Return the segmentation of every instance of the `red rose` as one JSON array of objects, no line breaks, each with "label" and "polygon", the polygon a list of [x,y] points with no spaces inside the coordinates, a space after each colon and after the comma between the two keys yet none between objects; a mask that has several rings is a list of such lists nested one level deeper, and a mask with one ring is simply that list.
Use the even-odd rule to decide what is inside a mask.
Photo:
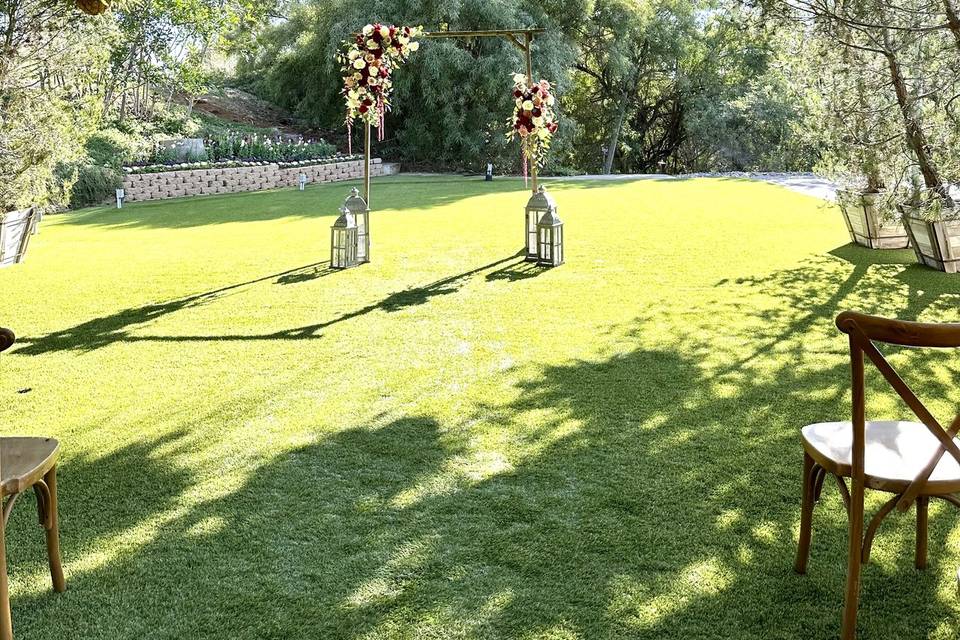
[{"label": "red rose", "polygon": [[369,107],[367,105],[363,104],[362,103],[359,107],[359,113],[364,114],[369,111]]},{"label": "red rose", "polygon": [[515,98],[521,98],[523,97],[523,93],[519,90],[515,90],[514,93]]}]

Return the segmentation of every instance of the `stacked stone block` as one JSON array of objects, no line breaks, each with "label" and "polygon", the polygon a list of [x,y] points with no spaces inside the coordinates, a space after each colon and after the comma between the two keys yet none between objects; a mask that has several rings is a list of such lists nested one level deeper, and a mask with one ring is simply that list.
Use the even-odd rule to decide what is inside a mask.
[{"label": "stacked stone block", "polygon": [[[175,198],[187,196],[245,192],[297,186],[301,172],[307,176],[308,184],[333,182],[363,178],[363,160],[353,160],[341,162],[300,167],[280,168],[277,164],[243,167],[185,170],[157,173],[129,174],[124,177],[123,186],[128,202]],[[371,176],[385,175],[381,158],[371,160]]]}]

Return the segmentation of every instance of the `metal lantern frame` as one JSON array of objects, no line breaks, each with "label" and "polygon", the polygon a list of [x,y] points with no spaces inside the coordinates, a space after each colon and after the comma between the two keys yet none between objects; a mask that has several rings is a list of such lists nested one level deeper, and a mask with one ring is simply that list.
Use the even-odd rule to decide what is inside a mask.
[{"label": "metal lantern frame", "polygon": [[340,209],[340,215],[331,227],[331,243],[330,266],[335,269],[346,269],[358,266],[357,253],[357,226],[352,214],[345,207]]},{"label": "metal lantern frame", "polygon": [[544,187],[540,186],[528,202],[525,209],[525,244],[524,248],[525,260],[530,261],[539,261],[539,245],[538,226],[542,217],[548,212],[556,209],[556,204],[552,197],[545,191]]},{"label": "metal lantern frame", "polygon": [[[478,38],[505,38],[523,53],[525,61],[528,84],[533,85],[532,47],[535,37],[546,32],[543,28],[524,29],[489,30],[469,31],[440,31],[423,33],[419,38],[426,39],[436,39],[459,38],[469,39]],[[364,145],[364,167],[363,198],[369,210],[371,199],[371,189],[370,185],[371,171],[371,123],[366,123],[364,128],[365,132]],[[531,179],[532,193],[536,194],[538,190],[538,168],[535,162],[531,165]]]},{"label": "metal lantern frame", "polygon": [[351,192],[350,196],[346,199],[343,206],[352,213],[357,229],[357,259],[359,263],[370,263],[370,209],[365,199],[361,197],[358,189],[354,188]]},{"label": "metal lantern frame", "polygon": [[551,206],[549,210],[544,213],[537,225],[538,252],[537,263],[542,266],[554,267],[564,264],[564,226],[562,221],[559,217],[555,206]]}]

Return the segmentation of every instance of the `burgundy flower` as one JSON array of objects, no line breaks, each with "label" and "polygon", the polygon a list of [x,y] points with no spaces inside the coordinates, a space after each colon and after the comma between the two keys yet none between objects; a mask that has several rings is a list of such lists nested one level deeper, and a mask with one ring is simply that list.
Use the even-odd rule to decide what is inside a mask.
[{"label": "burgundy flower", "polygon": [[519,89],[514,91],[514,96],[517,98],[522,98],[523,96],[523,94]]}]

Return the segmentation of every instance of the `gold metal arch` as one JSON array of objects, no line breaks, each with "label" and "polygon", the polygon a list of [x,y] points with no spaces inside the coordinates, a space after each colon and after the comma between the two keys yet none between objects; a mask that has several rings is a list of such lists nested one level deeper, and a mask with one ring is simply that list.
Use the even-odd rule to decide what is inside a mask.
[{"label": "gold metal arch", "polygon": [[[532,45],[535,37],[545,32],[542,28],[523,29],[486,30],[472,31],[444,31],[426,32],[419,36],[423,39],[465,38],[480,38],[501,37],[506,39],[524,54],[528,84],[533,84],[532,51]],[[370,208],[371,156],[371,126],[368,122],[365,127],[364,156],[364,198]],[[531,164],[531,180],[532,192],[536,193],[538,189],[538,169],[535,162]]]}]

